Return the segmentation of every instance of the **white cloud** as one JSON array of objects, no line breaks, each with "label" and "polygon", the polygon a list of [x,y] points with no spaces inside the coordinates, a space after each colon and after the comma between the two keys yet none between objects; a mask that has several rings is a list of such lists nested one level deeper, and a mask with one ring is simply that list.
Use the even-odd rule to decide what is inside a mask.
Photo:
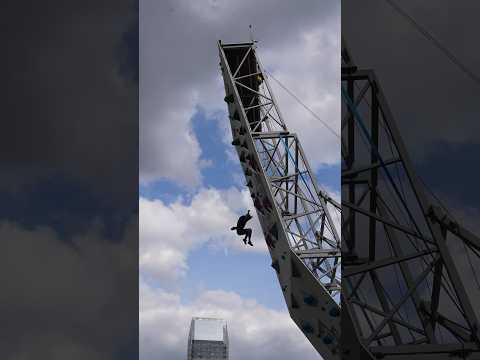
[{"label": "white cloud", "polygon": [[274,74],[275,79],[270,79],[270,83],[287,127],[292,131],[297,133],[305,151],[307,159],[313,168],[317,169],[323,164],[334,164],[340,162],[340,140],[317,119],[313,116],[275,81],[277,79],[300,99],[323,121],[338,134],[340,134],[340,98],[339,93],[340,75],[338,70],[340,66],[340,57],[335,55],[340,53],[340,25],[336,18],[332,21],[322,24],[311,30],[299,34],[298,41],[293,44],[286,44],[280,48],[259,50],[264,56],[263,65]]},{"label": "white cloud", "polygon": [[[177,108],[163,108],[152,111],[148,126],[142,132],[140,146],[142,150],[140,158],[141,182],[146,183],[163,178],[180,181],[183,185],[192,186],[198,185],[201,181],[200,164],[201,149],[196,137],[192,130],[190,120],[194,113],[195,102],[184,96],[181,102],[175,103],[175,99],[169,100],[170,106]],[[145,109],[139,113],[142,119]]]},{"label": "white cloud", "polygon": [[[294,90],[324,119],[335,127],[339,123],[338,76],[340,9],[336,1],[320,2],[315,1],[278,3],[272,0],[259,3],[252,0],[239,2],[228,1],[178,2],[142,0],[140,7],[140,178],[144,184],[164,177],[188,186],[197,186],[201,184],[200,160],[202,153],[195,135],[191,128],[191,119],[199,105],[210,115],[221,121],[226,119],[223,100],[224,92],[218,64],[217,40],[230,41],[245,41],[248,37],[248,24],[253,24],[267,65],[275,66],[275,74],[288,86]],[[338,145],[320,123],[278,91],[281,107],[287,116],[286,121],[291,128],[299,133],[314,166],[338,161]],[[288,28],[284,25],[288,18]]]},{"label": "white cloud", "polygon": [[238,360],[248,360],[252,359],[273,360],[300,358],[307,360],[320,358],[315,350],[290,318],[287,312],[272,310],[258,304],[255,300],[242,298],[238,294],[219,290],[202,292],[191,304],[186,305],[181,303],[179,296],[160,289],[152,288],[142,282],[140,288],[140,356],[141,360],[166,359],[173,360],[186,358],[188,332],[191,318],[195,316],[218,317],[226,320],[229,334],[230,346],[230,358]]},{"label": "white cloud", "polygon": [[[140,216],[140,268],[142,273],[166,284],[172,284],[180,277],[184,276],[188,269],[187,260],[189,252],[196,248],[206,244],[242,251],[251,251],[262,252],[267,250],[262,232],[249,195],[247,190],[240,191],[234,187],[227,190],[219,190],[211,188],[203,188],[187,203],[180,199],[168,205],[160,200],[151,200],[140,198],[139,210]],[[246,212],[247,208],[251,209],[254,219],[248,224],[253,230],[252,240],[256,246],[247,248],[236,233],[229,228],[234,226],[239,215]]]}]

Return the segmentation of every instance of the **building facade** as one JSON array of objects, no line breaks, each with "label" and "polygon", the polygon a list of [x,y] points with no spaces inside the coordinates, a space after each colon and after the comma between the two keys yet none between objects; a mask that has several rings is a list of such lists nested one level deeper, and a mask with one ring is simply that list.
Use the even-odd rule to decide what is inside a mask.
[{"label": "building facade", "polygon": [[193,317],[195,318],[192,318],[188,341],[188,351],[187,360],[224,360],[229,358],[228,353],[229,349],[227,328],[226,321],[222,319]]}]

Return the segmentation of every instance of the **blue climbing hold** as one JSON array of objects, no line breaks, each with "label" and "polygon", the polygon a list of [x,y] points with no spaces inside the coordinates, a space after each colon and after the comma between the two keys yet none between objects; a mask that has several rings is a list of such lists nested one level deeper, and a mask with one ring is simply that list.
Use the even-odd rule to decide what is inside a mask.
[{"label": "blue climbing hold", "polygon": [[306,323],[302,326],[302,330],[306,333],[310,333],[309,334],[314,332],[314,330],[312,326],[308,323]]},{"label": "blue climbing hold", "polygon": [[328,344],[326,345],[333,343],[333,339],[334,340],[332,336],[328,335],[327,335],[323,337],[323,340],[324,344]]},{"label": "blue climbing hold", "polygon": [[330,316],[334,317],[338,317],[340,314],[340,310],[338,308],[334,307],[335,308],[331,308],[329,312]]},{"label": "blue climbing hold", "polygon": [[306,296],[305,295],[304,300],[305,304],[312,306],[316,306],[318,303],[317,299],[314,297],[310,295]]}]

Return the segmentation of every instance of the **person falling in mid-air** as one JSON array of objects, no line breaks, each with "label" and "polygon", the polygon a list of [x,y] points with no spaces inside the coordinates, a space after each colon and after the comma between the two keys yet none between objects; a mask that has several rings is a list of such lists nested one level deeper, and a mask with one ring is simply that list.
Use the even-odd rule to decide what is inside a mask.
[{"label": "person falling in mid-air", "polygon": [[247,214],[240,216],[240,217],[237,222],[237,225],[231,228],[231,230],[236,230],[237,234],[240,235],[245,235],[243,241],[246,245],[247,243],[247,238],[248,240],[248,244],[252,246],[254,245],[251,241],[252,230],[249,228],[245,228],[246,223],[251,219],[252,219],[252,215],[251,217],[250,212],[248,209]]}]

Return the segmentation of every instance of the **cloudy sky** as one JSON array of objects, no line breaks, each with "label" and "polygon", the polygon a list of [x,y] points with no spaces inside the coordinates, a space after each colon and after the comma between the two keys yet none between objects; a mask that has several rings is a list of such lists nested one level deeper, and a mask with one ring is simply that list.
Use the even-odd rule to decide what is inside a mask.
[{"label": "cloudy sky", "polygon": [[0,184],[0,281],[2,285],[0,296],[0,357],[5,359],[113,359],[133,357],[137,348],[137,293],[138,225],[137,214],[138,202],[137,79],[135,62],[138,14],[131,0],[101,2],[91,1],[74,2],[52,1],[45,3],[8,1],[1,15],[4,29],[1,35],[6,56],[2,58],[2,78],[5,82],[1,92],[1,115],[4,120],[0,137],[0,161],[2,165]]},{"label": "cloudy sky", "polygon": [[[303,359],[318,359],[319,356],[290,319],[255,216],[252,221],[254,247],[244,247],[240,239],[229,230],[241,213],[254,208],[245,189],[243,174],[231,147],[222,79],[220,74],[217,42],[244,42],[249,40],[249,24],[253,25],[255,39],[259,41],[258,52],[266,68],[299,97],[333,128],[339,129],[339,113],[340,9],[339,2],[334,0],[293,2],[281,1],[166,1],[140,0],[140,7],[140,261],[140,350],[142,360],[185,358],[189,323],[192,316],[209,316],[226,318],[229,328],[232,359],[291,359],[301,355]],[[297,132],[322,186],[336,195],[339,191],[339,140],[271,80],[281,110],[291,131]]]},{"label": "cloudy sky", "polygon": [[[480,149],[480,124],[478,120],[478,100],[480,96],[480,84],[474,81],[462,71],[430,41],[425,38],[416,28],[385,1],[377,0],[367,0],[360,3],[354,0],[342,0],[342,34],[348,41],[348,45],[358,66],[374,69],[378,77],[410,157],[416,168],[417,173],[459,222],[472,231],[478,233],[480,210],[480,193],[477,188],[480,181],[480,172],[477,166]],[[471,46],[480,30],[480,24],[475,18],[480,10],[480,2],[471,0],[453,3],[445,0],[431,0],[420,2],[412,0],[405,0],[397,3],[466,67],[479,77],[480,59],[480,47]],[[480,267],[480,259],[475,259],[475,265]],[[471,271],[467,276],[472,277]]]},{"label": "cloudy sky", "polygon": [[[264,65],[334,128],[339,128],[339,55],[340,1],[247,1],[140,0],[140,65],[137,61],[137,2],[129,0],[55,2],[7,2],[2,13],[4,57],[1,68],[8,85],[2,86],[2,130],[0,134],[0,238],[4,247],[0,253],[1,310],[0,349],[3,359],[105,359],[134,358],[137,347],[137,259],[137,208],[140,207],[140,339],[142,359],[185,359],[189,321],[192,316],[218,316],[228,320],[233,359],[319,359],[318,355],[289,318],[255,218],[253,222],[255,248],[245,248],[229,229],[239,214],[252,207],[237,160],[232,155],[215,42],[244,41],[249,38],[248,25],[252,23]],[[427,179],[458,210],[461,218],[478,227],[480,173],[477,168],[479,143],[478,98],[479,90],[440,57],[378,1],[355,2],[343,0],[345,20],[358,20],[351,35],[370,49],[408,65],[408,72],[419,68],[434,84],[405,77],[387,62],[370,50],[361,62],[377,69],[408,144],[421,153],[430,144],[430,151],[414,160],[422,159]],[[408,10],[429,27],[473,69],[480,69],[480,54],[477,42],[479,2],[404,1]],[[336,139],[273,82],[275,93],[289,128],[298,133],[323,187],[339,194],[339,148]],[[140,134],[137,119],[137,80],[140,80]],[[140,202],[138,198],[138,154],[140,158]]]}]

